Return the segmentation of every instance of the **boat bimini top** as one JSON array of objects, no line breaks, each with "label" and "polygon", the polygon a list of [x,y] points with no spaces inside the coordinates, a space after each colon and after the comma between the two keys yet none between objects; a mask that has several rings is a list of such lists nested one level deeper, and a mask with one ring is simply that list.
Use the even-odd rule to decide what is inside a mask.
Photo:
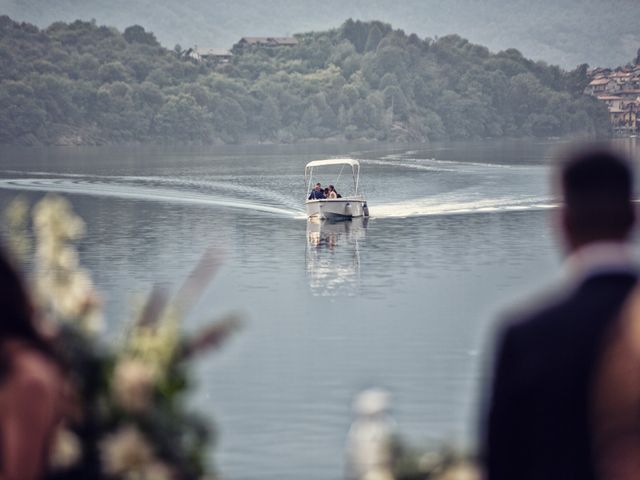
[{"label": "boat bimini top", "polygon": [[354,191],[354,195],[358,194],[360,167],[359,161],[351,158],[334,158],[336,159],[317,160],[309,162],[305,168],[305,178],[308,182],[308,186],[307,190],[310,191],[312,186],[312,176],[314,167],[337,165],[342,165],[338,178],[335,183],[337,184],[340,177],[345,166],[351,166],[353,179]]}]

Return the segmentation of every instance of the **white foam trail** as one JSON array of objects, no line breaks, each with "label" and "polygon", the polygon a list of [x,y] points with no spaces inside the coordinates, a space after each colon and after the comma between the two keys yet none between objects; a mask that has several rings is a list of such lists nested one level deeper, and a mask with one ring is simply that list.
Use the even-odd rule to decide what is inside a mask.
[{"label": "white foam trail", "polygon": [[498,198],[468,201],[442,198],[442,197],[418,199],[408,201],[376,205],[375,203],[369,205],[371,218],[403,218],[419,216],[433,216],[511,211],[526,211],[550,209],[556,206],[549,199],[541,198],[520,199],[510,198]]},{"label": "white foam trail", "polygon": [[84,174],[68,173],[59,173],[43,171],[28,171],[28,172],[17,170],[4,170],[1,172],[13,175],[23,175],[27,174],[33,176],[55,177],[74,178],[85,178],[88,176]]},{"label": "white foam trail", "polygon": [[[267,189],[260,189],[253,187],[230,182],[206,180],[196,180],[189,178],[172,178],[160,176],[120,176],[102,175],[98,177],[83,174],[65,173],[58,173],[39,171],[31,171],[27,173],[31,176],[62,178],[70,178],[75,179],[80,178],[85,179],[86,183],[93,184],[97,181],[103,181],[103,183],[126,183],[139,185],[141,182],[190,188],[197,187],[213,189],[217,191],[222,190],[240,194],[244,197],[267,199],[277,204],[284,204],[295,210],[299,209],[299,205],[289,198]],[[14,175],[26,173],[14,170],[5,170],[1,172]]]},{"label": "white foam trail", "polygon": [[443,168],[442,166],[434,165],[433,166],[421,164],[411,163],[398,161],[376,160],[363,160],[362,162],[369,165],[375,165],[386,166],[399,167],[409,169],[427,171],[450,172],[456,172],[457,170],[453,168]]},{"label": "white foam trail", "polygon": [[0,188],[18,190],[41,191],[97,196],[102,196],[133,199],[219,206],[242,209],[279,215],[294,218],[299,218],[305,216],[301,210],[289,209],[253,202],[245,201],[213,195],[155,187],[146,187],[138,185],[120,185],[101,182],[70,180],[55,178],[45,178],[31,179],[17,178],[0,180]]},{"label": "white foam trail", "polygon": [[545,166],[533,165],[514,165],[496,164],[476,162],[464,162],[449,160],[438,160],[434,158],[428,159],[407,159],[399,156],[397,160],[381,160],[369,159],[361,160],[364,164],[386,166],[425,171],[474,173],[486,174],[488,169],[513,170],[513,173],[524,173],[530,171],[541,171],[545,169]]}]

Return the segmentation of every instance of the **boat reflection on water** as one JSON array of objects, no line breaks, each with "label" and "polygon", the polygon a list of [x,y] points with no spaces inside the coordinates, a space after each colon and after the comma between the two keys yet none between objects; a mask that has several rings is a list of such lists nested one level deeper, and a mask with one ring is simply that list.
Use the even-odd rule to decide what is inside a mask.
[{"label": "boat reflection on water", "polygon": [[359,242],[365,240],[368,217],[359,217],[349,221],[340,221],[320,220],[312,218],[307,221],[307,248],[306,263],[307,273],[312,291],[315,295],[328,296],[356,295],[358,290],[360,274],[360,251]]}]

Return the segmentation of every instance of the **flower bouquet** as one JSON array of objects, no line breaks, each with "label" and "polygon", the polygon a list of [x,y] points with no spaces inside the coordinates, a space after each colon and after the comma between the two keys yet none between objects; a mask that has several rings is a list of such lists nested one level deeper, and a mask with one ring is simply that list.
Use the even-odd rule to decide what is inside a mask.
[{"label": "flower bouquet", "polygon": [[[85,230],[84,222],[73,212],[69,203],[62,197],[47,195],[32,208],[30,225],[30,210],[26,202],[16,199],[7,211],[8,243],[13,251],[24,259],[33,250],[33,260],[29,262],[34,295],[44,328],[48,329],[65,364],[68,380],[65,417],[52,442],[49,478],[160,480],[215,478],[207,458],[213,441],[210,422],[186,408],[185,397],[192,385],[189,373],[189,362],[198,354],[221,344],[239,325],[239,319],[232,315],[222,318],[192,337],[182,333],[182,320],[202,293],[219,266],[220,256],[213,250],[207,252],[175,295],[155,287],[122,333],[121,341],[109,343],[102,340],[102,303],[87,271],[81,267],[73,242],[81,238]],[[28,239],[30,226],[33,230],[33,249]]]}]

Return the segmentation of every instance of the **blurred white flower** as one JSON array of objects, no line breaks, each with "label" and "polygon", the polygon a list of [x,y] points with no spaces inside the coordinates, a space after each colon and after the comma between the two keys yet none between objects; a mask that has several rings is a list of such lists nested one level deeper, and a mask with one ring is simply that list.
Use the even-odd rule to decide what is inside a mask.
[{"label": "blurred white flower", "polygon": [[28,235],[29,213],[30,208],[28,202],[22,197],[16,197],[8,206],[5,211],[5,216],[7,231],[6,239],[8,248],[12,254],[18,261],[23,262],[27,260],[31,247],[31,243]]},{"label": "blurred white flower", "polygon": [[391,395],[386,391],[381,389],[371,388],[363,391],[357,395],[353,403],[353,412],[358,417],[362,417],[373,416],[387,413],[389,411],[391,403]]},{"label": "blurred white flower", "polygon": [[136,473],[140,474],[146,470],[155,461],[151,447],[147,442],[145,438],[137,428],[131,425],[126,425],[104,439],[100,445],[100,452],[104,470],[107,475],[119,475]]},{"label": "blurred white flower", "polygon": [[178,318],[171,315],[166,315],[162,320],[155,324],[147,325],[137,325],[130,331],[123,354],[140,359],[153,368],[158,374],[162,374],[173,359],[179,345],[180,338],[181,338]]},{"label": "blurred white flower", "polygon": [[394,480],[394,476],[390,470],[386,468],[382,469],[375,469],[365,473],[361,480]]},{"label": "blurred white flower", "polygon": [[131,412],[142,412],[151,406],[153,398],[153,389],[156,378],[156,372],[141,360],[133,358],[123,358],[118,363],[115,368],[113,379],[112,393],[117,404],[125,410]]},{"label": "blurred white flower", "polygon": [[60,267],[65,269],[70,270],[77,268],[79,263],[78,258],[77,252],[70,248],[61,249],[61,250],[58,256],[57,260]]},{"label": "blurred white flower", "polygon": [[481,476],[478,468],[471,464],[466,462],[462,462],[455,465],[446,470],[442,475],[437,478],[440,480],[480,480]]},{"label": "blurred white flower", "polygon": [[75,240],[82,237],[85,232],[85,225],[81,218],[73,213],[71,205],[65,198],[53,195],[48,195],[35,205],[33,213],[34,227],[42,235],[56,241],[64,241]]},{"label": "blurred white flower", "polygon": [[33,208],[33,221],[36,238],[36,275],[35,284],[37,296],[42,306],[60,320],[74,322],[89,334],[96,334],[102,328],[102,321],[99,297],[96,292],[89,273],[80,267],[78,253],[70,242],[81,238],[85,231],[85,224],[73,211],[68,201],[61,197],[47,195]]},{"label": "blurred white flower", "polygon": [[68,468],[74,466],[80,460],[82,452],[82,446],[80,441],[76,434],[63,427],[59,427],[55,433],[51,448],[49,464],[54,468]]},{"label": "blurred white flower", "polygon": [[441,464],[442,460],[441,455],[435,452],[426,452],[420,456],[418,460],[418,466],[419,470],[425,472],[433,470]]},{"label": "blurred white flower", "polygon": [[388,413],[390,405],[390,397],[388,393],[382,390],[372,389],[359,393],[354,402],[354,410],[355,418],[351,426],[348,436],[346,449],[347,461],[347,477],[359,480],[380,479],[393,478],[391,471],[393,462],[392,453],[392,442],[395,429],[395,423]]}]

